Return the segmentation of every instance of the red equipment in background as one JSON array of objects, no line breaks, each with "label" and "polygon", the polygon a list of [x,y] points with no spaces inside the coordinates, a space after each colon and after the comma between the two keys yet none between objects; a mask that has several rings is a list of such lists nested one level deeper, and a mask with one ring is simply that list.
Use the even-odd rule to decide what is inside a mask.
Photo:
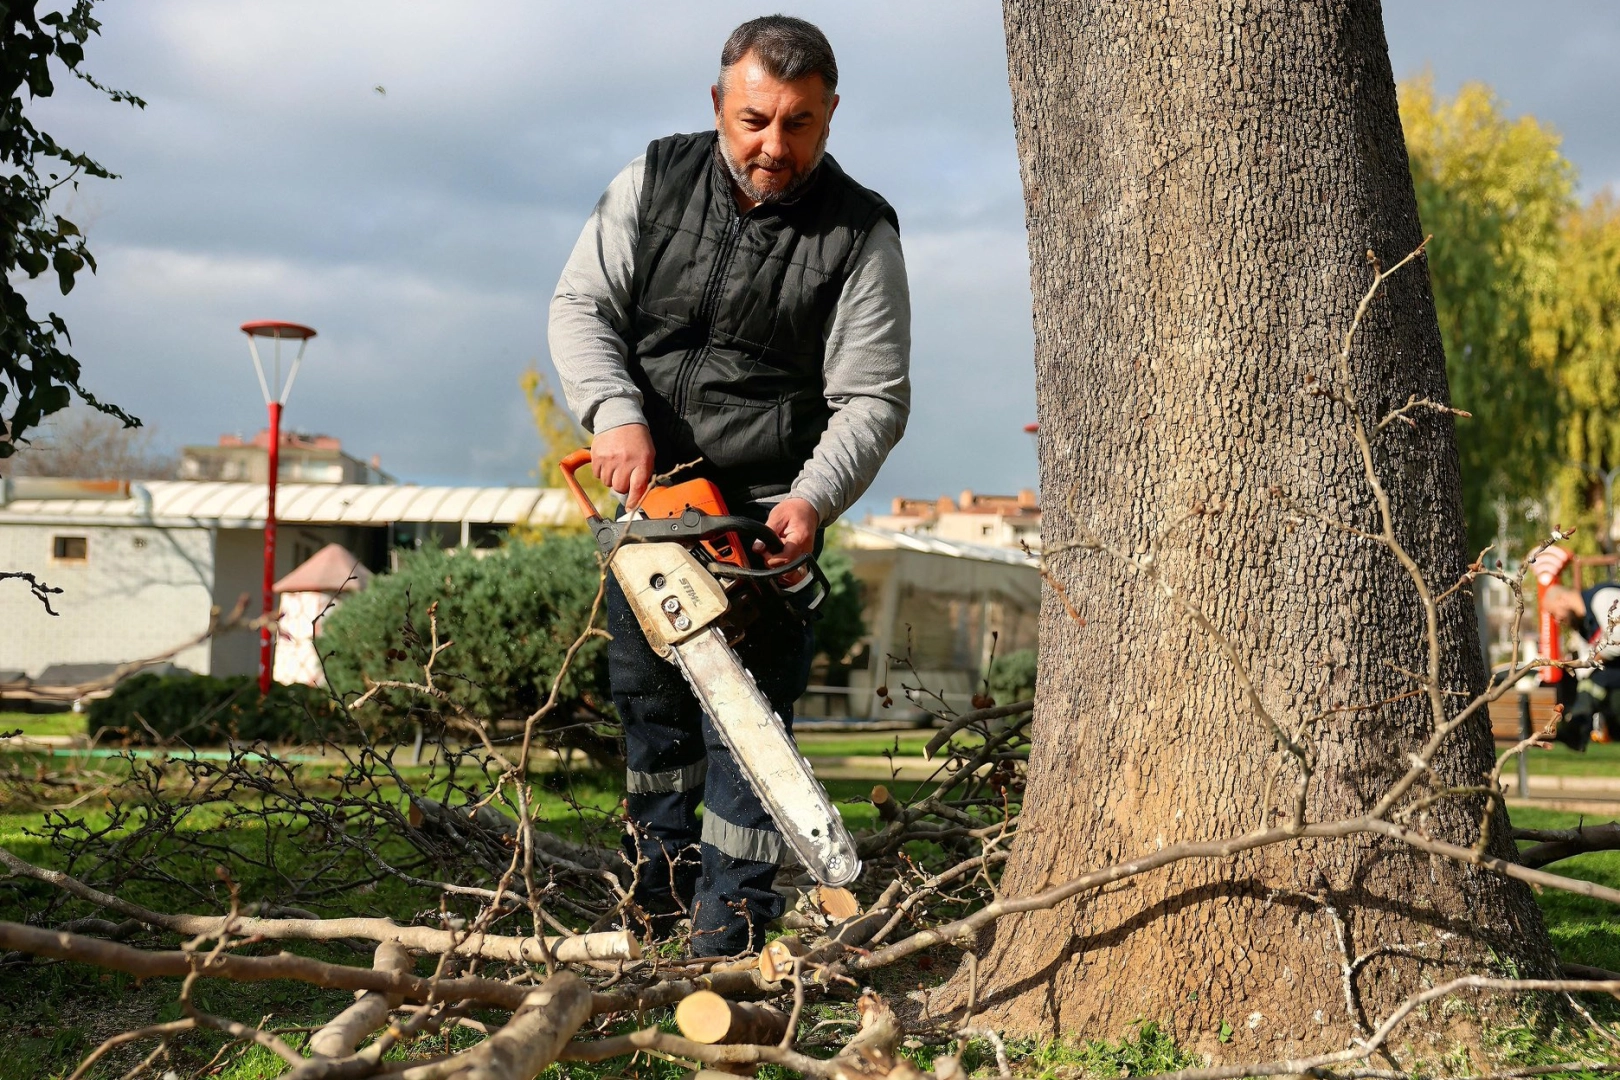
[{"label": "red equipment in background", "polygon": [[[272,588],[275,578],[276,518],[276,494],[279,464],[280,423],[282,411],[295,379],[309,339],[316,337],[316,331],[304,325],[276,320],[258,320],[242,324],[241,329],[248,337],[250,351],[268,412],[269,426],[268,469],[268,492],[264,541],[263,597],[262,613],[266,624],[260,629],[259,686],[261,694],[267,694],[271,685],[275,631],[271,623],[274,613],[275,596]],[[273,343],[273,381],[267,378],[255,338],[270,338]],[[288,370],[286,380],[282,383],[281,344],[283,339],[295,340],[300,344]]]},{"label": "red equipment in background", "polygon": [[[1545,603],[1546,591],[1555,584],[1574,557],[1568,550],[1553,546],[1545,549],[1531,562],[1537,580],[1538,650],[1541,657],[1554,660],[1562,659],[1560,626],[1549,612]],[[1556,667],[1538,668],[1539,681],[1544,685],[1553,685],[1565,678],[1565,671]]]}]

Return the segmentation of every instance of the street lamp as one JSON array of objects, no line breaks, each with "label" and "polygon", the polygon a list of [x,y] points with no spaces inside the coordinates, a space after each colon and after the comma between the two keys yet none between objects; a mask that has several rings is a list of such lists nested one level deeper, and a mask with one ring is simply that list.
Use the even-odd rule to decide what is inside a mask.
[{"label": "street lamp", "polygon": [[[316,335],[315,329],[299,324],[274,320],[261,320],[242,323],[241,330],[247,335],[250,351],[269,416],[268,477],[268,494],[264,538],[263,607],[264,624],[260,630],[259,687],[261,694],[268,694],[271,682],[275,632],[272,625],[274,598],[272,588],[275,577],[276,497],[279,463],[279,445],[281,413],[295,379],[309,339]],[[269,380],[257,344],[258,338],[268,338],[272,343],[273,378]],[[292,359],[283,383],[281,345],[283,340],[298,341],[297,353]]]}]

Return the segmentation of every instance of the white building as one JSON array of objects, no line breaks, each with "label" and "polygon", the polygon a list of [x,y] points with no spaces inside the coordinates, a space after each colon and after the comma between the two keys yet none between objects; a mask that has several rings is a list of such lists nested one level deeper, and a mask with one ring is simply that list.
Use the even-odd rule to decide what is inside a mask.
[{"label": "white building", "polygon": [[[1017,549],[941,538],[933,535],[858,525],[842,529],[841,544],[864,588],[864,618],[870,636],[864,665],[849,672],[849,686],[818,691],[830,700],[814,703],[807,712],[877,718],[920,715],[904,700],[903,685],[921,686],[944,697],[951,706],[965,712],[988,667],[993,647],[999,657],[1036,645],[1042,583],[1038,560]],[[879,708],[874,690],[885,684],[894,703],[888,710]],[[888,657],[909,658],[912,668],[890,663]],[[830,699],[847,693],[847,707]]]},{"label": "white building", "polygon": [[[156,656],[195,640],[207,630],[212,609],[228,612],[246,595],[249,614],[261,610],[266,489],[259,484],[181,481],[118,483],[26,479],[0,480],[0,569],[30,572],[61,592],[50,597],[55,617],[19,581],[0,581],[0,685],[35,679],[55,665],[120,665]],[[277,579],[332,542],[355,552],[371,570],[387,569],[392,552],[403,546],[490,546],[513,525],[554,526],[577,521],[577,513],[565,491],[533,488],[289,484],[278,487]],[[252,674],[257,666],[257,634],[240,630],[187,646],[172,661],[183,668],[218,675]]]}]

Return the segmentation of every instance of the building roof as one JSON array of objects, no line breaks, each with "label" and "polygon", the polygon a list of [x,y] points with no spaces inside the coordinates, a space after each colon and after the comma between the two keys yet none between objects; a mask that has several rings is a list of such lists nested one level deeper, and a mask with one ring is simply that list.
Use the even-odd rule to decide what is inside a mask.
[{"label": "building roof", "polygon": [[364,590],[369,584],[373,573],[354,554],[340,544],[331,542],[274,584],[273,591],[277,593],[300,592],[335,593]]},{"label": "building roof", "polygon": [[[277,520],[289,524],[385,525],[397,522],[425,522],[555,526],[577,521],[577,512],[566,490],[537,488],[291,483],[278,485]],[[45,499],[16,498],[0,504],[0,522],[52,524],[189,526],[256,529],[264,527],[267,493],[263,484],[180,480],[132,483],[129,498]]]},{"label": "building roof", "polygon": [[905,532],[866,525],[849,525],[845,542],[852,548],[910,550],[959,558],[1034,567],[1039,565],[1039,558],[1017,549],[942,539],[930,534]]}]

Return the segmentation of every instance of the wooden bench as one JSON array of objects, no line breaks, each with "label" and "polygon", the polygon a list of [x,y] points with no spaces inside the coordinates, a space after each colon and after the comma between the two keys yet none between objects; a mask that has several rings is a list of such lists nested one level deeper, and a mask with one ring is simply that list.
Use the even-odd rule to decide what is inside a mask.
[{"label": "wooden bench", "polygon": [[1529,696],[1530,732],[1541,731],[1553,722],[1556,708],[1556,694],[1553,688],[1538,686],[1526,695],[1511,689],[1489,705],[1489,715],[1494,739],[1500,742],[1517,743],[1521,738],[1521,723],[1522,697]]}]

